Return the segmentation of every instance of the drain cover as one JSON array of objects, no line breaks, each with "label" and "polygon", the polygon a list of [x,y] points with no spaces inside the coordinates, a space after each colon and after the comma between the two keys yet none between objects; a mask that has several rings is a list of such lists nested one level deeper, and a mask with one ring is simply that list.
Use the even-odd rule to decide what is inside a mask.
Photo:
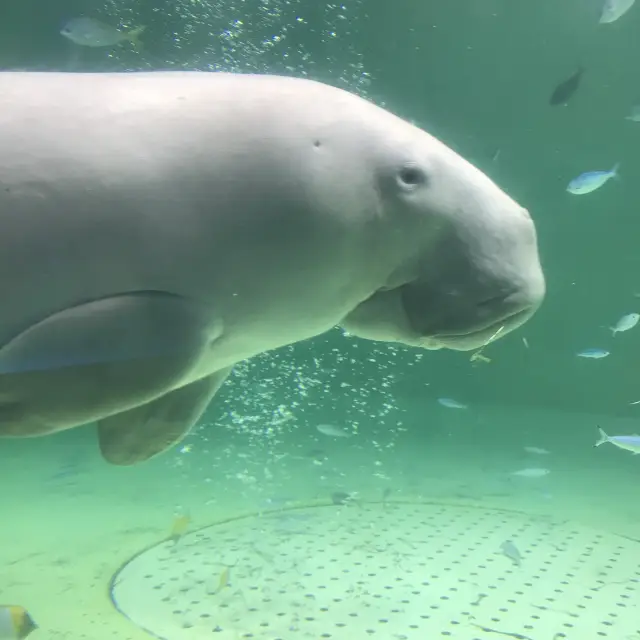
[{"label": "drain cover", "polygon": [[[260,517],[249,517],[201,529],[185,535],[177,544],[165,541],[133,557],[112,579],[112,600],[120,612],[154,636],[167,640],[238,640],[248,638],[263,640],[334,639],[432,640],[439,637],[463,640],[497,640],[501,637],[525,640],[593,639],[640,640],[640,542],[571,524],[504,511],[452,506],[415,504],[354,504],[290,510]],[[519,567],[499,551],[505,540],[511,540],[523,557]]]}]

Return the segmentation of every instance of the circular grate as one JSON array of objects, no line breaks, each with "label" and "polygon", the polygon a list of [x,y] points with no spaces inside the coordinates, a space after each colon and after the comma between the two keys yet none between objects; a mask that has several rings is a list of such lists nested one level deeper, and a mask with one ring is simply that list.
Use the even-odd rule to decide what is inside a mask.
[{"label": "circular grate", "polygon": [[[175,543],[165,541],[136,555],[113,576],[111,590],[113,602],[120,612],[153,635],[164,640],[241,640],[355,639],[414,640],[449,638],[464,640],[496,640],[501,637],[528,640],[640,639],[640,542],[576,525],[512,512],[445,505],[399,503],[312,507],[244,518],[194,531]],[[501,552],[501,545],[510,539],[523,557],[519,566]]]}]

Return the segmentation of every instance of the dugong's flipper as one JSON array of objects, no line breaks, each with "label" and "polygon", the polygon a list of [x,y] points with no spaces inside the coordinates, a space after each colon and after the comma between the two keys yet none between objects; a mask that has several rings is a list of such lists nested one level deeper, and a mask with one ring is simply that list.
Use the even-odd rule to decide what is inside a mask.
[{"label": "dugong's flipper", "polygon": [[215,373],[205,378],[173,391],[151,402],[99,421],[98,426],[98,433],[100,448],[105,459],[110,463],[122,465],[133,464],[147,459],[163,451],[183,438],[205,410],[211,399],[232,369],[228,368]]},{"label": "dugong's flipper", "polygon": [[58,312],[32,325],[0,348],[0,436],[36,436],[102,419],[152,401],[172,391],[192,368],[206,346],[220,334],[219,328],[212,326],[211,315],[186,298],[161,292],[135,292],[97,300]]}]

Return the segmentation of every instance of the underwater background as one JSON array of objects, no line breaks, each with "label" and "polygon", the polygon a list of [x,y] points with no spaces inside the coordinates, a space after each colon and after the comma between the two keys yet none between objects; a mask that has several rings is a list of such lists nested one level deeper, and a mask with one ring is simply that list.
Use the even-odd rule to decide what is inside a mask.
[{"label": "underwater background", "polygon": [[[0,67],[4,70],[113,71],[172,69],[273,73],[317,79],[356,92],[431,132],[481,169],[531,212],[537,226],[548,291],[542,309],[522,328],[486,348],[486,361],[471,361],[470,353],[428,352],[345,337],[340,330],[263,355],[237,367],[193,433],[178,447],[146,464],[130,468],[110,467],[100,459],[92,426],[44,438],[0,441],[0,465],[5,511],[0,536],[0,602],[25,606],[39,625],[32,638],[140,638],[149,636],[114,610],[109,587],[114,572],[138,551],[167,537],[183,516],[193,530],[229,517],[322,502],[353,510],[371,504],[435,501],[442,504],[506,510],[576,523],[640,542],[640,459],[611,445],[595,448],[599,427],[611,435],[639,434],[640,390],[640,328],[613,335],[609,328],[626,314],[640,311],[640,184],[640,123],[629,117],[640,100],[640,8],[635,7],[612,24],[598,24],[602,0],[348,0],[332,3],[315,0],[111,0],[5,0],[0,7]],[[78,47],[60,34],[65,22],[84,15],[125,30],[143,25],[142,46]],[[586,197],[566,193],[569,181],[585,171],[608,170],[620,163],[619,176]],[[258,631],[192,635],[155,635],[168,638],[338,638],[290,628],[283,636]],[[594,620],[591,631],[519,631],[513,637],[546,640],[603,637]],[[583,67],[581,84],[566,106],[548,104],[555,87]],[[469,640],[495,637],[479,628],[441,634]],[[633,630],[607,636],[619,640],[640,639],[640,624]],[[425,637],[379,631],[350,637]],[[610,351],[604,359],[579,357],[586,348]],[[638,590],[625,605],[639,611]],[[310,537],[322,528],[306,524]]]}]

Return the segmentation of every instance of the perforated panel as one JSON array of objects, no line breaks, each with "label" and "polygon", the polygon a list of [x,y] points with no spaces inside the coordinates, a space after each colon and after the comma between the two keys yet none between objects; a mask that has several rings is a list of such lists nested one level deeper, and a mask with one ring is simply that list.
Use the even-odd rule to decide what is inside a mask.
[{"label": "perforated panel", "polygon": [[[114,576],[111,593],[116,607],[136,624],[164,640],[314,639],[355,640],[371,638],[402,640],[453,638],[461,640],[496,640],[501,637],[525,640],[596,640],[600,638],[640,640],[640,542],[579,527],[574,524],[534,518],[516,513],[442,505],[372,504],[350,506],[330,506],[299,509],[209,526],[184,536],[178,544],[164,542],[137,555]],[[519,566],[499,551],[504,541],[513,540],[523,559]],[[230,566],[227,586],[220,574]]]}]

